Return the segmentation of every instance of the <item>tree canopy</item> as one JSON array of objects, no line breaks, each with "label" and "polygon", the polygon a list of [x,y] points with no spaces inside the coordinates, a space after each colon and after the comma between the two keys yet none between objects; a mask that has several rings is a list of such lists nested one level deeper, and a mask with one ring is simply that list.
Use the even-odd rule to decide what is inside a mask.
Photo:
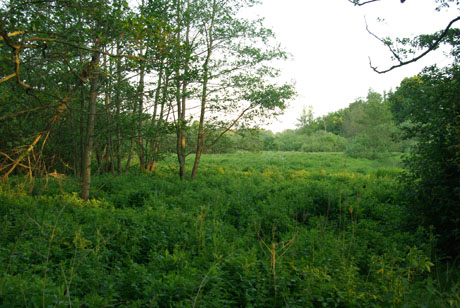
[{"label": "tree canopy", "polygon": [[[261,20],[250,20],[239,17],[239,10],[258,4],[253,0],[212,1],[182,0],[141,1],[137,7],[125,0],[71,1],[58,0],[28,1],[6,1],[0,8],[0,53],[2,104],[2,151],[1,170],[5,178],[13,172],[26,172],[30,175],[71,171],[82,178],[82,199],[89,199],[91,171],[121,173],[128,169],[136,154],[141,169],[154,170],[156,163],[172,141],[175,145],[181,178],[185,178],[185,160],[190,153],[197,153],[192,178],[196,175],[200,154],[214,144],[225,132],[242,123],[248,124],[257,119],[262,119],[281,112],[295,93],[293,86],[275,81],[278,71],[270,63],[274,60],[285,60],[287,56],[274,40],[273,32],[264,26]],[[220,135],[208,135],[204,128],[210,125],[221,131]],[[193,120],[199,120],[195,136],[190,136]],[[167,138],[173,131],[176,135],[175,142]],[[97,167],[91,165],[96,157]]]}]

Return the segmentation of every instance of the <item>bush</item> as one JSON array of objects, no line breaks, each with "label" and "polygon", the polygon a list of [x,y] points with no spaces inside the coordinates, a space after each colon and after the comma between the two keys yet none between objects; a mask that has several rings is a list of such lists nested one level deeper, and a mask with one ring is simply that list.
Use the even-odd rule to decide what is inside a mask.
[{"label": "bush", "polygon": [[404,179],[414,227],[422,223],[425,227],[434,226],[439,236],[439,245],[443,250],[454,258],[460,254],[460,154],[459,147],[460,125],[460,111],[458,105],[458,94],[460,90],[460,67],[455,66],[441,70],[435,67],[428,68],[419,76],[403,80],[400,86],[390,99],[395,117],[400,124],[407,139],[417,138],[418,141],[405,161],[408,171]]},{"label": "bush", "polygon": [[332,133],[323,131],[317,131],[310,136],[306,138],[300,150],[303,152],[341,152],[345,150],[347,144],[347,140],[344,137],[338,136]]},{"label": "bush", "polygon": [[365,134],[361,134],[354,138],[348,143],[344,153],[349,157],[358,158],[374,159],[378,159],[390,156],[391,153],[388,150],[388,148],[385,144],[381,143],[364,133]]}]

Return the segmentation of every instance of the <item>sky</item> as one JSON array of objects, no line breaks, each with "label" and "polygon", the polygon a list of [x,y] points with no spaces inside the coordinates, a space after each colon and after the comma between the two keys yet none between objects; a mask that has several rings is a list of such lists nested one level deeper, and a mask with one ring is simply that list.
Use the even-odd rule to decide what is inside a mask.
[{"label": "sky", "polygon": [[399,0],[384,0],[359,7],[345,0],[262,0],[263,4],[250,9],[245,13],[254,17],[264,17],[266,26],[275,32],[277,40],[287,52],[291,53],[291,59],[277,66],[282,70],[282,79],[295,82],[298,95],[283,115],[265,127],[275,132],[295,128],[296,121],[304,107],[312,106],[315,118],[346,107],[358,98],[366,96],[370,88],[380,93],[396,88],[404,78],[416,75],[423,67],[436,63],[441,66],[447,65],[450,60],[440,52],[431,54],[420,61],[385,74],[377,74],[369,67],[369,56],[374,65],[382,69],[390,67],[391,56],[385,46],[366,31],[365,19],[371,31],[382,37],[406,37],[424,33],[430,33],[444,29],[450,20],[459,14],[455,7],[439,12],[435,11],[436,5],[435,0],[408,0],[402,5]]}]

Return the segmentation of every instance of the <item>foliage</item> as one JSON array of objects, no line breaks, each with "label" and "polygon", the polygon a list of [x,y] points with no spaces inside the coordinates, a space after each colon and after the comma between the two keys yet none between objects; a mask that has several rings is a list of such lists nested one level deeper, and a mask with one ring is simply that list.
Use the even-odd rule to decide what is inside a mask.
[{"label": "foliage", "polygon": [[347,141],[344,137],[338,136],[332,133],[319,130],[314,133],[306,138],[300,150],[304,152],[342,152],[346,149]]},{"label": "foliage", "polygon": [[[203,155],[202,170],[195,181],[181,181],[175,176],[171,156],[153,173],[136,171],[115,178],[105,175],[94,177],[96,199],[85,203],[69,192],[79,189],[73,178],[49,179],[47,191],[39,189],[44,182],[36,181],[36,195],[29,196],[21,191],[21,178],[11,178],[10,187],[3,185],[0,194],[0,216],[3,222],[0,237],[1,307],[44,306],[95,307],[117,305],[132,307],[268,307],[405,307],[409,306],[452,307],[460,303],[454,280],[441,290],[431,276],[434,262],[430,258],[430,243],[425,230],[409,233],[401,229],[405,208],[400,205],[397,160],[382,162],[352,159],[340,154],[263,152],[257,153],[238,152],[230,155]],[[59,183],[67,193],[60,194]]]},{"label": "foliage", "polygon": [[308,107],[308,112],[307,109],[304,107],[303,106],[302,112],[300,116],[297,120],[298,123],[295,125],[299,128],[306,127],[314,123],[313,107],[311,105],[309,106]]},{"label": "foliage", "polygon": [[[53,171],[82,177],[82,198],[87,199],[91,180],[91,172],[119,174],[127,171],[136,158],[141,169],[152,171],[167,152],[176,151],[181,169],[189,153],[195,152],[197,161],[202,150],[212,152],[211,148],[220,141],[221,153],[223,145],[228,142],[223,135],[227,130],[238,128],[241,122],[248,126],[282,112],[295,93],[293,85],[274,82],[280,72],[269,63],[275,60],[285,60],[288,54],[275,42],[273,32],[264,26],[262,20],[244,19],[239,12],[258,3],[254,0],[213,1],[165,0],[152,1],[100,0],[94,1],[78,0],[8,1],[0,6],[0,90],[2,94],[0,98],[0,172],[5,178],[12,174],[45,175]],[[193,127],[193,118],[199,118],[198,127]],[[201,101],[201,112],[193,105]]]},{"label": "foliage", "polygon": [[345,153],[353,157],[358,157],[372,159],[380,158],[388,155],[395,143],[392,138],[396,131],[392,118],[392,114],[386,101],[384,101],[381,95],[370,90],[365,101],[358,101],[352,104],[344,113],[343,130],[345,136],[352,138],[348,145]]},{"label": "foliage", "polygon": [[460,253],[460,206],[460,153],[459,149],[460,119],[457,94],[460,89],[460,69],[456,66],[444,69],[433,67],[425,69],[419,76],[405,79],[397,90],[391,97],[392,108],[396,118],[401,125],[406,138],[416,138],[418,141],[410,155],[406,157],[405,162],[407,169],[404,181],[408,188],[411,211],[417,225],[421,224],[426,226],[433,225],[440,236],[439,245],[450,255],[455,256]]},{"label": "foliage", "polygon": [[366,99],[358,99],[346,108],[314,119],[312,109],[304,109],[298,121],[298,128],[294,130],[286,130],[276,135],[272,146],[264,150],[296,151],[317,152],[328,152],[343,151],[351,157],[359,158],[376,159],[388,156],[393,151],[403,152],[410,146],[411,142],[401,142],[400,133],[394,123],[393,116],[387,102],[381,94],[375,92],[370,89]]}]

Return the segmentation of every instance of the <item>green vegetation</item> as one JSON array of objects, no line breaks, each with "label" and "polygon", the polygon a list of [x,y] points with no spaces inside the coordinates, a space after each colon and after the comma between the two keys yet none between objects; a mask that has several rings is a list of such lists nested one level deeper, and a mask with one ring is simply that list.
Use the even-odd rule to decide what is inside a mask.
[{"label": "green vegetation", "polygon": [[405,162],[407,172],[403,181],[407,188],[410,207],[414,220],[411,224],[416,225],[434,226],[440,237],[440,245],[450,256],[456,256],[460,254],[460,139],[460,111],[458,104],[457,94],[460,89],[460,67],[455,66],[441,70],[435,67],[428,68],[419,76],[404,80],[399,88],[391,98],[395,115],[403,130],[405,138],[418,140]]},{"label": "green vegetation", "polygon": [[[460,30],[451,27],[460,17],[451,20],[443,31],[409,38],[379,39],[391,52],[397,64],[385,69],[371,68],[380,74],[416,61],[443,44],[450,49],[451,64],[446,68],[430,67],[413,77],[405,79],[396,90],[382,95],[370,89],[366,97],[356,99],[346,108],[315,118],[312,107],[303,109],[295,129],[274,133],[253,126],[282,112],[295,94],[294,86],[278,81],[279,71],[271,65],[288,57],[261,20],[244,19],[240,11],[257,4],[259,0],[147,0],[137,1],[117,0],[6,0],[0,4],[0,276],[0,307],[409,307],[460,307],[460,110],[457,103],[460,90],[459,46]],[[435,0],[438,10],[451,6],[460,7],[460,1]],[[348,0],[358,6],[380,1]]]},{"label": "green vegetation", "polygon": [[420,228],[415,232],[405,232],[406,211],[400,200],[401,189],[396,179],[400,171],[398,157],[377,161],[348,158],[341,153],[320,154],[269,152],[254,153],[240,152],[232,155],[204,155],[202,165],[202,171],[194,181],[181,181],[174,173],[174,166],[165,161],[154,174],[133,172],[115,178],[103,175],[94,178],[95,200],[84,202],[75,195],[79,188],[72,178],[54,179],[36,179],[34,192],[31,196],[21,191],[20,178],[11,178],[10,187],[3,185],[1,196],[2,231],[0,241],[1,307],[43,306],[102,307],[113,305],[135,307],[449,307],[460,304],[460,295],[455,275],[440,278],[433,249],[436,239],[429,231]]},{"label": "green vegetation", "polygon": [[[4,177],[26,171],[42,175],[49,170],[65,173],[70,171],[82,179],[80,197],[87,201],[90,197],[92,171],[92,159],[96,158],[99,172],[122,173],[129,169],[133,156],[137,156],[140,169],[153,171],[164,154],[173,151],[177,154],[179,176],[183,179],[197,176],[201,154],[209,149],[228,131],[242,125],[253,125],[256,120],[268,118],[285,110],[287,102],[296,95],[293,86],[276,80],[280,72],[271,63],[287,59],[287,54],[274,39],[274,33],[263,25],[262,20],[243,18],[240,12],[258,3],[258,0],[157,0],[153,1],[101,0],[63,0],[25,1],[7,0],[0,3],[0,114],[0,146],[1,152],[0,169]],[[189,153],[194,153],[194,164],[189,176],[185,172],[185,164]]]},{"label": "green vegetation", "polygon": [[287,130],[278,134],[274,138],[274,142],[279,150],[284,151],[327,152],[344,151],[349,157],[374,159],[391,156],[392,152],[405,150],[404,144],[398,136],[399,131],[394,122],[390,107],[386,98],[370,89],[365,99],[358,99],[346,108],[315,119],[311,107],[308,111],[304,109],[298,121],[298,128],[294,130]]}]

